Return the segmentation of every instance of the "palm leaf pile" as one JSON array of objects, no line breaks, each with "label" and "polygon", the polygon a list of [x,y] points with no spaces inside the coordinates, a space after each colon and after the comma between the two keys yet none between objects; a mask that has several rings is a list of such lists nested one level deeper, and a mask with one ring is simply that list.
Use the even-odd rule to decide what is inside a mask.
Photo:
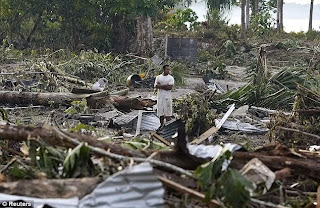
[{"label": "palm leaf pile", "polygon": [[237,107],[244,105],[253,105],[273,109],[288,110],[292,110],[292,109],[297,91],[297,84],[303,85],[311,89],[311,84],[315,82],[306,71],[294,69],[286,68],[279,72],[269,78],[266,78],[264,82],[254,84],[254,80],[251,81],[246,85],[240,88],[236,91],[231,91],[216,97],[210,101],[211,107],[216,109],[220,111],[226,111],[229,104],[236,103]]},{"label": "palm leaf pile", "polygon": [[307,88],[301,85],[297,85],[297,93],[295,99],[292,116],[286,116],[282,114],[276,115],[275,118],[270,125],[271,128],[270,135],[271,138],[281,142],[285,142],[294,146],[308,146],[316,144],[319,144],[320,140],[320,91],[314,91]]}]

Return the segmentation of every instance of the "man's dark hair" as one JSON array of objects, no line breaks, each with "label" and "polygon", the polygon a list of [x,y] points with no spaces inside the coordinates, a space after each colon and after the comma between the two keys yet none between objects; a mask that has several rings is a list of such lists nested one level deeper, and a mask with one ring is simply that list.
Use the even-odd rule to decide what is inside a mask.
[{"label": "man's dark hair", "polygon": [[164,70],[168,67],[170,66],[167,64],[165,65],[163,65],[163,70]]}]

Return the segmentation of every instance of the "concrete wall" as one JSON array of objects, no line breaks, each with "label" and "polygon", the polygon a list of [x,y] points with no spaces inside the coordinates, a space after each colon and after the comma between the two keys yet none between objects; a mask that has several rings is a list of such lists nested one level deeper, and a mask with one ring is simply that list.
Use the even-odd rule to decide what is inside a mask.
[{"label": "concrete wall", "polygon": [[167,41],[166,50],[166,54],[174,59],[181,59],[186,60],[192,62],[196,62],[198,54],[197,50],[198,46],[198,42],[197,39],[185,38],[168,38]]}]

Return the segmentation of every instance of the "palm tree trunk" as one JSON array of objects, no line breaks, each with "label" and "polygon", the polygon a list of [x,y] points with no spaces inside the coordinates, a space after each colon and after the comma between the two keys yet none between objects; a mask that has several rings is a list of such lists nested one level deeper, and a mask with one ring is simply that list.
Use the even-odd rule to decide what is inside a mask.
[{"label": "palm tree trunk", "polygon": [[284,2],[285,1],[281,0],[280,7],[280,12],[281,10],[280,17],[280,28],[282,32],[283,30],[283,6]]},{"label": "palm tree trunk", "polygon": [[255,15],[258,14],[259,10],[259,0],[255,0],[254,3],[254,13]]},{"label": "palm tree trunk", "polygon": [[245,32],[246,28],[245,21],[245,10],[246,0],[241,0],[241,28],[242,28],[241,32],[241,36],[243,39]]},{"label": "palm tree trunk", "polygon": [[250,9],[250,0],[247,0],[246,3],[246,11],[245,9],[246,15],[246,29],[248,30],[250,27],[250,17],[249,13]]},{"label": "palm tree trunk", "polygon": [[313,17],[313,8],[314,0],[311,0],[310,8],[309,23],[309,29],[308,30],[309,32],[312,31],[312,27]]},{"label": "palm tree trunk", "polygon": [[277,30],[278,34],[282,31],[281,24],[281,18],[282,14],[280,13],[282,13],[281,6],[282,0],[277,0]]}]

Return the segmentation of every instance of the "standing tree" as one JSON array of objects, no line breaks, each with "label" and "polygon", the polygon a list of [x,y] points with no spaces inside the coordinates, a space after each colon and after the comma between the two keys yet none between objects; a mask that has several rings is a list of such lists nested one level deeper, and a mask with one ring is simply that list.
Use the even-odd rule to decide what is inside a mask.
[{"label": "standing tree", "polygon": [[243,38],[245,34],[246,29],[245,14],[246,0],[241,0],[241,29],[242,27],[241,32],[241,37]]},{"label": "standing tree", "polygon": [[283,30],[283,0],[277,0],[277,30],[278,34],[282,32]]},{"label": "standing tree", "polygon": [[311,0],[310,6],[309,21],[309,26],[308,30],[309,32],[312,31],[312,27],[313,17],[313,10],[314,0]]},{"label": "standing tree", "polygon": [[245,22],[246,20],[246,30],[249,30],[250,28],[250,0],[247,0],[246,3],[245,14],[246,12],[245,16],[246,14]]},{"label": "standing tree", "polygon": [[254,0],[253,8],[254,6],[253,13],[254,15],[258,14],[259,10],[259,0]]}]

